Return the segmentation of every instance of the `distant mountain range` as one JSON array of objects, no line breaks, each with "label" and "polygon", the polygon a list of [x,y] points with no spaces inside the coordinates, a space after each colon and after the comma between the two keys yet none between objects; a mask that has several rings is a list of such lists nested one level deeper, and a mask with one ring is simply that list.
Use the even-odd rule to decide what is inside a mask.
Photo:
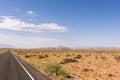
[{"label": "distant mountain range", "polygon": [[16,48],[14,46],[6,44],[0,44],[0,48]]},{"label": "distant mountain range", "polygon": [[[67,47],[61,46],[57,46],[59,47],[52,47],[40,48],[32,48],[30,49],[34,49],[47,50],[70,50],[72,49]],[[5,44],[0,44],[0,48],[15,48],[15,47],[11,45]],[[16,48],[17,49],[26,49],[24,48]],[[25,48],[27,49],[29,49],[29,48]]]},{"label": "distant mountain range", "polygon": [[58,46],[60,47],[50,47],[38,48],[15,48],[18,49],[26,49],[39,50],[73,50],[71,48],[62,46]]},{"label": "distant mountain range", "polygon": [[57,50],[71,50],[71,49],[67,47],[60,46],[55,49]]},{"label": "distant mountain range", "polygon": [[[46,47],[46,48],[36,48],[36,49],[41,49],[41,50],[72,50],[69,48],[68,47],[59,46],[59,47]],[[34,48],[35,49],[35,48]]]}]

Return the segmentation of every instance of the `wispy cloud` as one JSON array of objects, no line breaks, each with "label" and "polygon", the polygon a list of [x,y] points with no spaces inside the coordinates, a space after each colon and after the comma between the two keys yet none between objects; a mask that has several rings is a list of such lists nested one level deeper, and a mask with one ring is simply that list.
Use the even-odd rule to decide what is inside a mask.
[{"label": "wispy cloud", "polygon": [[50,38],[40,37],[36,36],[38,37],[30,36],[22,36],[12,35],[4,34],[0,34],[0,44],[7,44],[12,45],[16,47],[25,48],[32,48],[39,47],[43,47],[47,45],[48,47],[49,45],[52,46],[50,44],[54,45],[55,44],[52,44],[56,42],[56,44],[58,40],[54,38]]},{"label": "wispy cloud", "polygon": [[29,23],[22,20],[16,18],[12,16],[1,16],[0,23],[0,28],[4,29],[15,30],[27,31],[36,32],[46,31],[59,32],[63,32],[67,31],[67,28],[63,26],[61,26],[55,23],[43,23],[39,24]]},{"label": "wispy cloud", "polygon": [[37,15],[34,11],[28,10],[30,11],[25,11],[25,14],[33,16],[37,16]]}]

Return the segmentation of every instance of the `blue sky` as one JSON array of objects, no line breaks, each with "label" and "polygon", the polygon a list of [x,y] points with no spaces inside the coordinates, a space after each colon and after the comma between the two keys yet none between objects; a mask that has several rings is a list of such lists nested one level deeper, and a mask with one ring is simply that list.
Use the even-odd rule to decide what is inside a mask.
[{"label": "blue sky", "polygon": [[13,1],[7,0],[1,0],[0,3],[0,39],[0,44],[5,44],[12,45],[16,47],[25,48],[46,47],[52,47],[61,45],[71,47],[120,47],[120,36],[119,38],[120,30],[120,5],[120,0],[58,0],[11,0]]}]

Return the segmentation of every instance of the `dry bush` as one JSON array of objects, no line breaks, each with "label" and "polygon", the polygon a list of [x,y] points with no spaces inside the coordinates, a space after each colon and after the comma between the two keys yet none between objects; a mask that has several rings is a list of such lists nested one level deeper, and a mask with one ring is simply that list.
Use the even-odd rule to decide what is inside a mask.
[{"label": "dry bush", "polygon": [[83,55],[79,54],[75,57],[73,58],[77,59],[81,59],[83,57],[81,56]]},{"label": "dry bush", "polygon": [[120,56],[115,56],[115,58],[114,56],[115,60],[120,61]]},{"label": "dry bush", "polygon": [[76,59],[68,58],[64,59],[63,60],[61,63],[61,64],[65,64],[73,62],[78,62]]},{"label": "dry bush", "polygon": [[46,54],[41,55],[43,54],[39,55],[39,59],[46,58],[50,56]]}]

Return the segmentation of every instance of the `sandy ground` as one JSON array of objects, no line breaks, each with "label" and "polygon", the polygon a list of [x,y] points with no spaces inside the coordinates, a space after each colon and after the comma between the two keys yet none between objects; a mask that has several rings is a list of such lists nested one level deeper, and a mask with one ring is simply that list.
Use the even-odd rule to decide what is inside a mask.
[{"label": "sandy ground", "polygon": [[[52,61],[62,62],[64,58],[65,59],[68,58],[73,59],[78,55],[79,55],[83,56],[79,59],[75,59],[79,62],[72,62],[64,64],[62,64],[69,72],[70,74],[74,76],[74,79],[70,79],[73,80],[120,80],[120,60],[116,59],[115,57],[120,55],[120,50],[77,50],[61,51],[33,51],[35,50],[31,51],[23,51],[25,52],[18,50],[20,51],[16,51],[18,55],[35,66],[39,69],[41,69],[41,67],[44,63]],[[47,53],[48,57],[40,59],[39,60],[39,55],[46,55]],[[33,55],[30,57],[26,58],[25,55]]]}]

